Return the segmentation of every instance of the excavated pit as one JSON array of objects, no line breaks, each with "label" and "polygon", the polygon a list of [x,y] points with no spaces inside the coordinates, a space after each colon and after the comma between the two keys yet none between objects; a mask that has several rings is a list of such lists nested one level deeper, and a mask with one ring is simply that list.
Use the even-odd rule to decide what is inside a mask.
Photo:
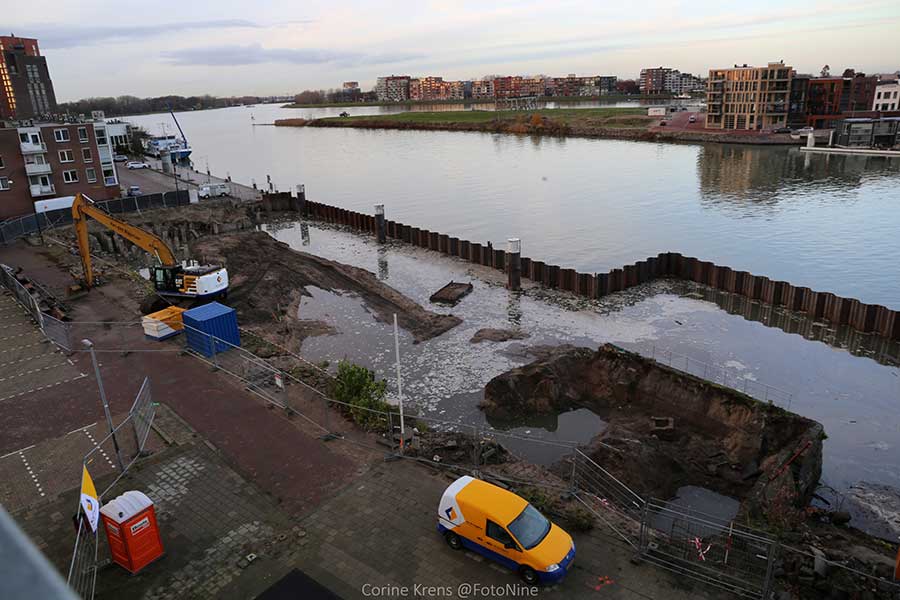
[{"label": "excavated pit", "polygon": [[538,360],[497,376],[487,384],[481,406],[489,418],[504,418],[524,414],[549,414],[584,406],[598,415],[609,425],[587,449],[593,459],[644,497],[672,498],[682,486],[700,486],[742,501],[742,511],[764,515],[785,497],[798,506],[809,501],[821,474],[823,428],[819,423],[754,399],[743,394],[659,364],[637,354],[606,344],[597,350],[567,346],[536,349]]}]

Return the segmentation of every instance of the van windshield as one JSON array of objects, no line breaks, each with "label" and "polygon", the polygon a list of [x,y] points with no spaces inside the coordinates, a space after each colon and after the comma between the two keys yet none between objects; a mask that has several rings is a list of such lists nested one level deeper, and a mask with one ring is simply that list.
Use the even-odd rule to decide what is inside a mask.
[{"label": "van windshield", "polygon": [[509,524],[508,529],[525,549],[530,549],[535,547],[545,538],[551,527],[551,524],[539,511],[529,504],[518,517]]}]

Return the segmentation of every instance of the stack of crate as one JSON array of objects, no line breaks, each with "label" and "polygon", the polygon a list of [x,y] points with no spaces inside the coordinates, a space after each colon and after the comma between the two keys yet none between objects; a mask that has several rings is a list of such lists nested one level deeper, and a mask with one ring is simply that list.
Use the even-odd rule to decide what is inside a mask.
[{"label": "stack of crate", "polygon": [[172,306],[160,311],[144,316],[142,320],[143,329],[146,337],[157,340],[163,340],[178,334],[184,329],[182,315],[186,309]]}]

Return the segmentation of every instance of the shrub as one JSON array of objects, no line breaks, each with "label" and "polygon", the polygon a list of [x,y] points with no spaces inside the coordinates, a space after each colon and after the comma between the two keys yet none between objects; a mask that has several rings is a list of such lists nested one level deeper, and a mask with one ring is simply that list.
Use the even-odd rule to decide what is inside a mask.
[{"label": "shrub", "polygon": [[386,384],[384,380],[376,381],[373,372],[364,367],[343,360],[338,363],[337,373],[331,385],[331,396],[336,400],[343,403],[342,410],[351,417],[354,422],[366,428],[374,428],[383,423],[383,413],[390,411],[392,407],[384,400],[386,392]]}]

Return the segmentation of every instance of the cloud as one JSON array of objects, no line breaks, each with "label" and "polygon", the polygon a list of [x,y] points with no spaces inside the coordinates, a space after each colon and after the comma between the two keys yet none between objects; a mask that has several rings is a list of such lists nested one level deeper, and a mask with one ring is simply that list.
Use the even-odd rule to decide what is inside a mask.
[{"label": "cloud", "polygon": [[270,63],[283,63],[301,65],[310,65],[332,63],[342,66],[375,65],[402,62],[421,59],[423,55],[415,53],[367,53],[315,48],[265,48],[258,44],[244,45],[203,46],[162,52],[162,56],[169,63],[178,66],[237,66]]},{"label": "cloud", "polygon": [[31,36],[39,39],[41,47],[46,49],[79,47],[106,43],[139,41],[191,30],[213,30],[243,28],[257,29],[264,26],[251,21],[239,19],[220,19],[218,20],[179,22],[147,25],[55,25],[45,26],[41,25],[20,27],[20,31],[28,31]]}]

